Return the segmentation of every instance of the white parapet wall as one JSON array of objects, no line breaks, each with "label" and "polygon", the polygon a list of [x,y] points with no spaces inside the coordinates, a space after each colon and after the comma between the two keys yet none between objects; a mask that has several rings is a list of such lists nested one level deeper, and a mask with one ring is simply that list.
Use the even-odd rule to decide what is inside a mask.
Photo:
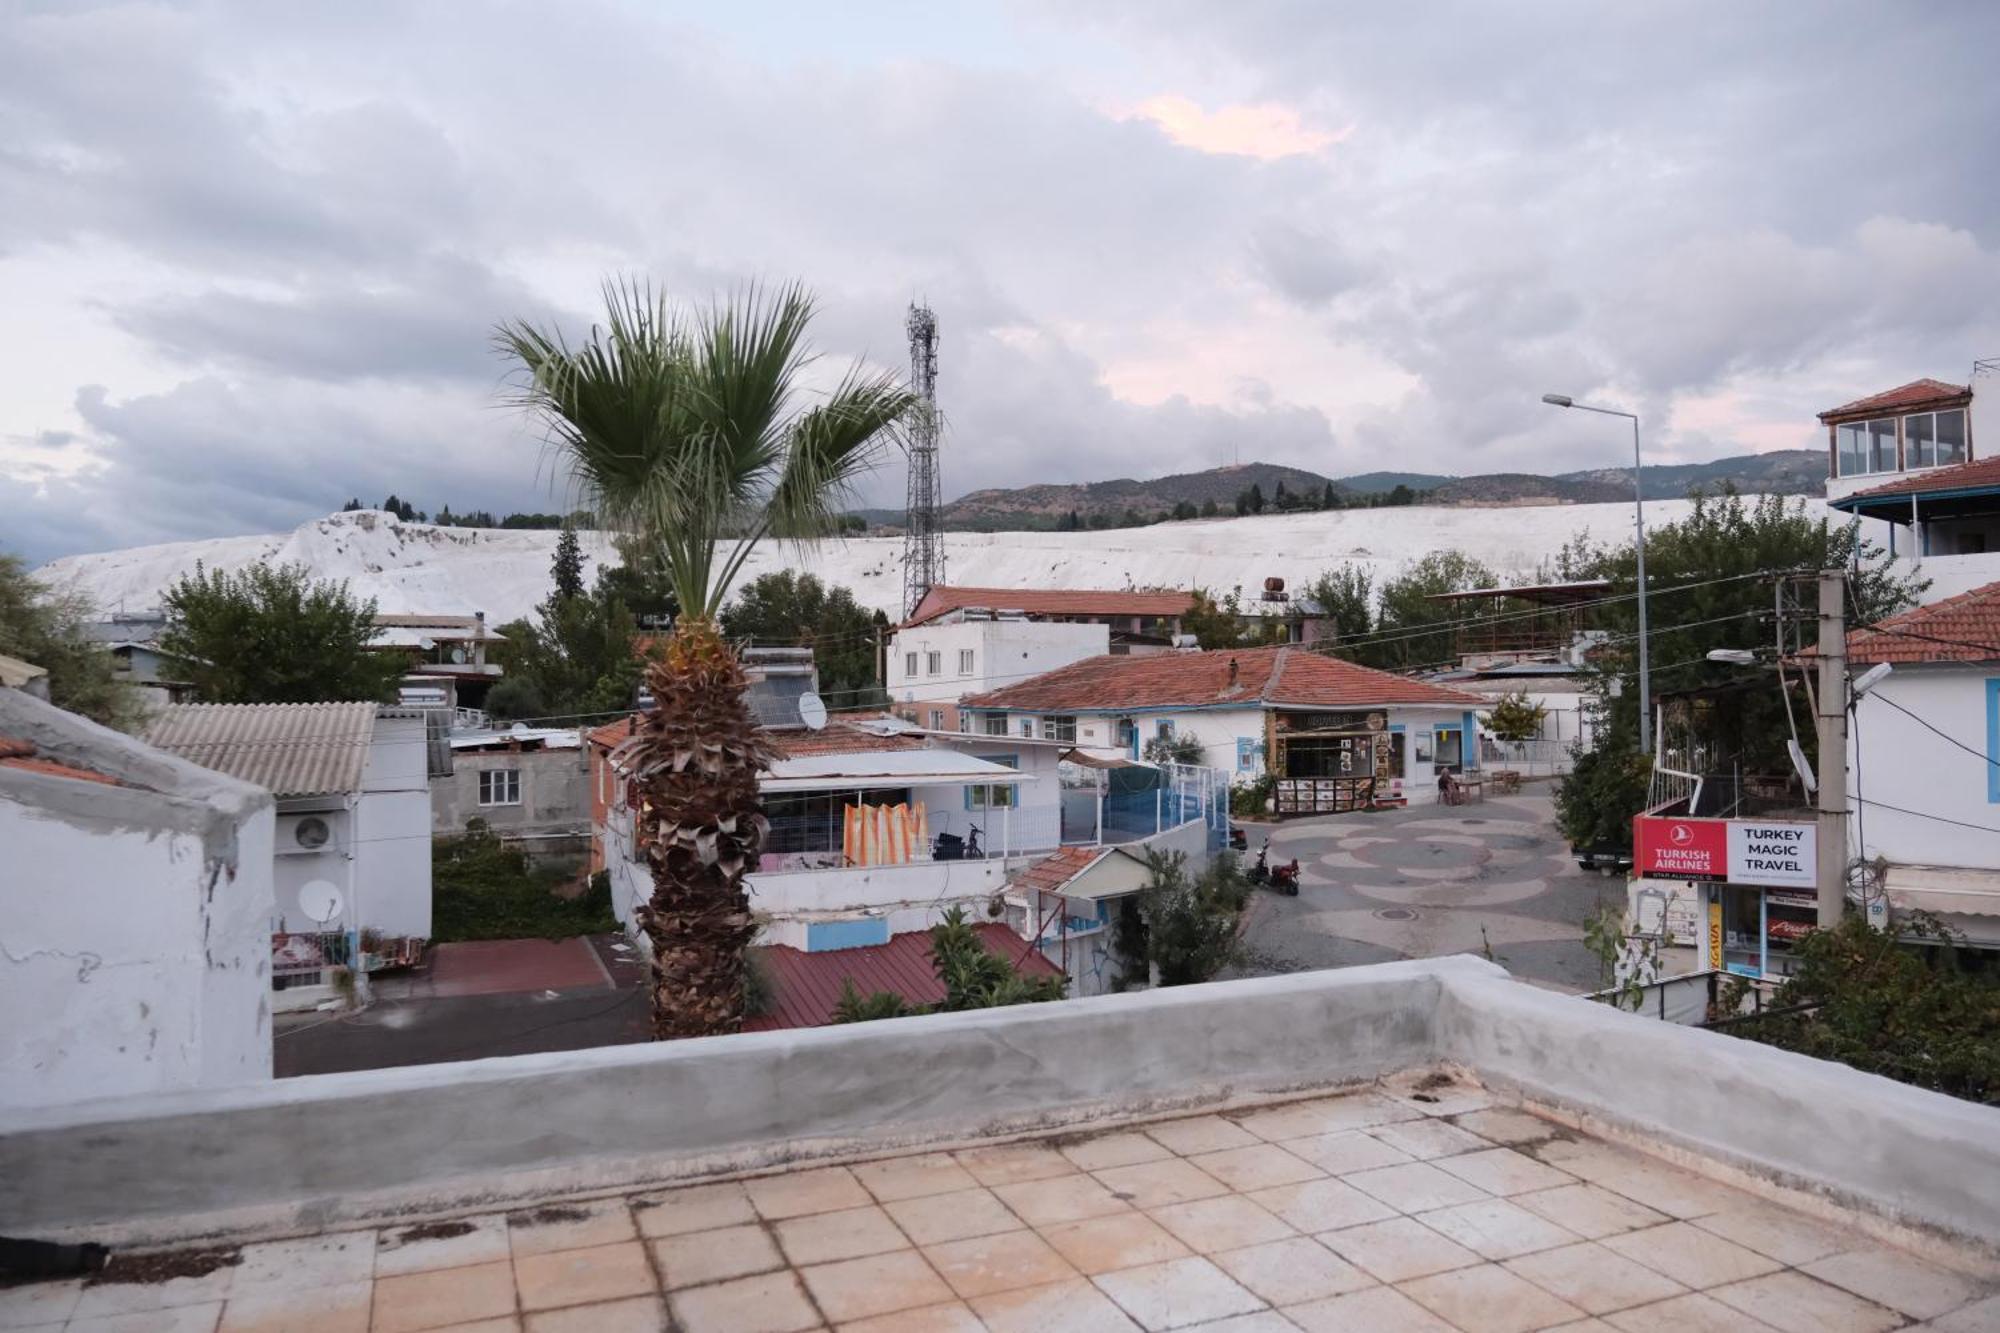
[{"label": "white parapet wall", "polygon": [[125,1099],[0,1119],[0,1214],[15,1231],[127,1241],[283,1233],[381,1217],[491,1208],[556,1193],[631,1189],[698,1176],[1231,1103],[1269,1093],[1362,1084],[1399,1071],[1457,1064],[1489,1084],[1653,1151],[1679,1151],[1750,1181],[1808,1190],[1837,1206],[2000,1248],[2000,1112],[1722,1035],[1677,1027],[1518,984],[1496,966],[1460,956],[881,1022],[305,1078],[255,1088]]}]

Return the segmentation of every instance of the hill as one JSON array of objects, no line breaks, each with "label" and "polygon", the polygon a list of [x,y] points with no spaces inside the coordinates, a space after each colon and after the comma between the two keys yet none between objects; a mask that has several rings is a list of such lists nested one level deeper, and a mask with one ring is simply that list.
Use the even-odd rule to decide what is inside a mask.
[{"label": "hill", "polygon": [[1399,485],[1418,491],[1426,491],[1458,479],[1448,475],[1408,472],[1376,471],[1334,479],[1337,486],[1361,494],[1385,494]]},{"label": "hill", "polygon": [[971,492],[944,506],[941,517],[947,527],[958,530],[998,530],[1049,528],[1071,511],[1086,519],[1095,514],[1117,517],[1129,509],[1143,516],[1172,511],[1179,504],[1190,504],[1198,509],[1212,502],[1225,513],[1233,512],[1235,497],[1255,485],[1269,502],[1282,484],[1291,494],[1322,493],[1330,480],[1317,473],[1281,465],[1249,463],[1145,480],[1126,478],[1079,484],[1048,484],[1010,489],[993,489]]}]

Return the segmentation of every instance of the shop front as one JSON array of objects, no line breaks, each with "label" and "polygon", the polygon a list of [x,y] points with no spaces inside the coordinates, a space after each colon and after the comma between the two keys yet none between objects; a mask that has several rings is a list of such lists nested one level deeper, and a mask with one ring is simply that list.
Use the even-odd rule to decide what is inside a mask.
[{"label": "shop front", "polygon": [[1402,734],[1389,730],[1386,712],[1376,710],[1363,712],[1271,712],[1268,748],[1276,777],[1274,797],[1279,815],[1334,813],[1368,809],[1401,794],[1403,767]]},{"label": "shop front", "polygon": [[1702,894],[1702,953],[1707,968],[1753,978],[1790,976],[1794,968],[1794,949],[1817,923],[1817,824],[1809,819],[1731,820],[1642,814],[1635,818],[1635,877],[1692,883]]}]

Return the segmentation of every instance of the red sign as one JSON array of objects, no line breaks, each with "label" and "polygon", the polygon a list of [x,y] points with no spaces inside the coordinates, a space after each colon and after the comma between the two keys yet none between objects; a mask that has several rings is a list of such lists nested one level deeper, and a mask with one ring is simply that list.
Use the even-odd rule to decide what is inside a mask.
[{"label": "red sign", "polygon": [[1725,881],[1728,877],[1728,842],[1726,821],[1640,816],[1635,818],[1635,869],[1637,876],[1700,880]]}]

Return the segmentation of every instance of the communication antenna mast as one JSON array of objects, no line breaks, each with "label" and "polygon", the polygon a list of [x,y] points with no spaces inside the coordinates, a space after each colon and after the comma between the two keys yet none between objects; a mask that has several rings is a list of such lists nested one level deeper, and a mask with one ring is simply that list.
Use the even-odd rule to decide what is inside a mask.
[{"label": "communication antenna mast", "polygon": [[926,593],[945,579],[945,559],[939,527],[938,453],[940,422],[936,401],[937,351],[937,322],[929,306],[911,304],[906,322],[911,358],[910,383],[919,401],[911,423],[908,457],[908,484],[904,565],[904,615],[912,614]]}]

